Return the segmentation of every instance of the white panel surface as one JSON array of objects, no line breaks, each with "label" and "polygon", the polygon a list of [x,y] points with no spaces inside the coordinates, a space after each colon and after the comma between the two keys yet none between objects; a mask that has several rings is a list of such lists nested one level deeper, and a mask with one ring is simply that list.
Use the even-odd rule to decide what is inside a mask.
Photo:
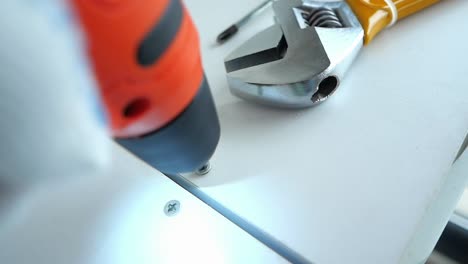
[{"label": "white panel surface", "polygon": [[[262,1],[185,0],[201,34],[204,67],[216,101],[222,129],[221,141],[212,161],[213,170],[206,176],[187,176],[212,197],[316,263],[416,263],[431,251],[423,252],[413,244],[421,234],[417,232],[421,222],[429,216],[426,210],[435,200],[447,195],[440,191],[443,183],[451,183],[454,179],[445,177],[468,128],[468,66],[466,14],[468,10],[468,2],[460,0],[444,1],[418,14],[403,20],[377,37],[369,46],[365,47],[335,94],[329,101],[315,108],[296,111],[276,109],[252,104],[232,96],[228,90],[222,58],[249,37],[272,23],[271,10],[259,16],[230,41],[221,47],[214,44],[217,34]],[[444,215],[435,215],[448,219],[453,203]],[[428,238],[434,245],[438,236],[434,234]],[[405,256],[414,249],[419,251]]]},{"label": "white panel surface", "polygon": [[456,212],[464,217],[468,219],[468,189],[465,189],[464,193],[460,202],[457,208]]},{"label": "white panel surface", "polygon": [[[87,177],[44,187],[31,192],[8,214],[2,215],[2,220],[7,220],[6,224],[0,225],[0,263],[27,264],[31,263],[44,264],[108,264],[201,263],[286,263],[282,258],[163,175],[141,162],[114,144],[112,166],[112,172],[99,178]],[[169,217],[163,211],[166,202],[177,199],[180,203],[179,214]]]}]

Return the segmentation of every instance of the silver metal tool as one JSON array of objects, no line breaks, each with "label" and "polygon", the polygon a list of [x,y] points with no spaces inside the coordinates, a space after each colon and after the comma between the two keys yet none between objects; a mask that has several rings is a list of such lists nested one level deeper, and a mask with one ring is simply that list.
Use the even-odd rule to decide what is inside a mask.
[{"label": "silver metal tool", "polygon": [[263,2],[258,6],[252,10],[247,14],[239,20],[230,26],[218,35],[217,40],[218,43],[221,44],[228,40],[237,33],[239,29],[243,26],[252,18],[264,11],[270,4],[273,0],[267,0]]},{"label": "silver metal tool", "polygon": [[232,93],[242,98],[265,104],[284,107],[297,108],[312,106],[324,101],[335,91],[347,70],[361,49],[364,35],[363,29],[353,12],[345,1],[284,0],[273,2],[276,23],[253,37],[230,54],[225,60],[228,82]]}]

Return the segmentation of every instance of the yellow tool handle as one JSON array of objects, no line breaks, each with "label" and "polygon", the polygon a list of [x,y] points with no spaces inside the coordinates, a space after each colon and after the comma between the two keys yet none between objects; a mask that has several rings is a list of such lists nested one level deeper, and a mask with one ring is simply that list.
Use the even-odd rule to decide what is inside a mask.
[{"label": "yellow tool handle", "polygon": [[[387,4],[385,0],[346,0],[349,5],[361,23],[364,30],[365,37],[364,38],[364,44],[370,43],[375,36],[386,27],[391,24],[393,18],[391,9]],[[397,18],[401,19],[440,1],[441,0],[389,0],[394,3],[397,11]]]}]

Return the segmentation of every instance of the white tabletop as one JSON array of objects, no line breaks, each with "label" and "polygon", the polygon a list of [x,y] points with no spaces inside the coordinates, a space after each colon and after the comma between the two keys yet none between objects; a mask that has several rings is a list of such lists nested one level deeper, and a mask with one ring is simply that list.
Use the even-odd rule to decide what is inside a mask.
[{"label": "white tabletop", "polygon": [[[180,263],[287,263],[284,259],[162,174],[140,161],[114,143],[112,149],[112,165],[108,171],[98,177],[83,176],[65,181],[59,181],[34,188],[16,202],[16,207],[8,214],[2,215],[0,229],[0,262],[20,264],[32,263],[45,264],[67,263],[72,264],[124,264],[137,263],[144,264],[161,263],[165,264]],[[171,201],[178,201],[180,205],[176,215],[166,215],[164,208]]]},{"label": "white tabletop", "polygon": [[[216,46],[214,41],[218,33],[258,4],[262,0],[185,0],[200,31],[205,70],[216,102],[222,128],[221,141],[212,161],[213,170],[203,177],[187,176],[206,193],[242,217],[259,227],[312,261],[318,263],[414,263],[422,260],[429,254],[464,188],[451,186],[466,181],[466,176],[446,176],[458,149],[468,130],[468,67],[466,14],[468,10],[468,2],[460,0],[446,1],[402,21],[380,35],[368,46],[364,48],[334,96],[329,101],[315,108],[297,111],[275,109],[246,102],[231,95],[226,82],[223,59],[227,54],[253,34],[273,23],[271,9],[255,19],[234,38],[223,46]],[[438,200],[444,208],[433,209]]]}]

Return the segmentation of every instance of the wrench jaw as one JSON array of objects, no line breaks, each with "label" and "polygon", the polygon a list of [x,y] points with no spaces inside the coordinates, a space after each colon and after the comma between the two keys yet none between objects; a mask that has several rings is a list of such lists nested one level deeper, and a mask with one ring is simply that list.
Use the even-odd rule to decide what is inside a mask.
[{"label": "wrench jaw", "polygon": [[[241,98],[263,104],[280,107],[293,108],[302,108],[316,105],[324,101],[333,94],[343,78],[347,70],[358,54],[363,44],[363,29],[347,4],[343,1],[280,0],[273,3],[276,24],[262,31],[232,52],[225,60],[227,78],[231,93]],[[309,25],[311,17],[320,21],[314,25]]]},{"label": "wrench jaw", "polygon": [[228,83],[232,94],[241,98],[264,105],[286,108],[305,108],[311,106],[310,100],[311,96],[316,92],[316,89],[312,89],[315,84],[309,84],[306,82],[302,83],[279,85],[273,85],[253,84],[234,78],[228,77]]}]

